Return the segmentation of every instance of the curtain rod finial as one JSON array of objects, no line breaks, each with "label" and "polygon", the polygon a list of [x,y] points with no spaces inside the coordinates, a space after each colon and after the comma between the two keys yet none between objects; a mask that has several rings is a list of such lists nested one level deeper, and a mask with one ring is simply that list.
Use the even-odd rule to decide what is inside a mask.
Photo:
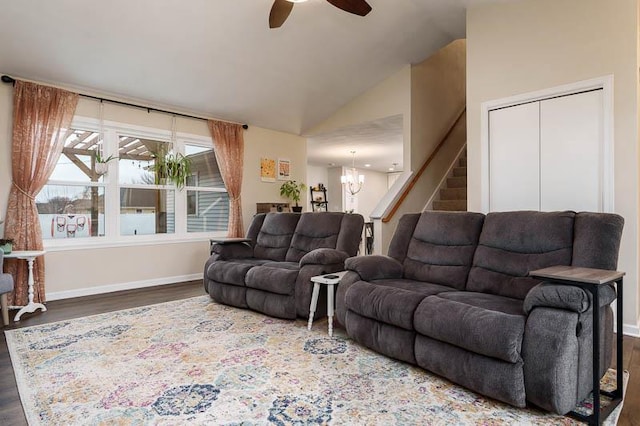
[{"label": "curtain rod finial", "polygon": [[3,75],[2,74],[1,81],[5,83],[9,83],[13,84],[15,83],[15,79],[7,75]]},{"label": "curtain rod finial", "polygon": [[242,128],[246,130],[246,128],[247,130],[249,126],[247,124],[243,124],[242,127]]}]

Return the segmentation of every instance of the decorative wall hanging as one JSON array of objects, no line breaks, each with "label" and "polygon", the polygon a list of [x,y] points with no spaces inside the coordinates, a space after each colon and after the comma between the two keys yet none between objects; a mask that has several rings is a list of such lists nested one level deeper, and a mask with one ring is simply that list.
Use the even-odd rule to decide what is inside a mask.
[{"label": "decorative wall hanging", "polygon": [[289,159],[278,159],[278,180],[289,180],[290,178],[290,173],[291,163]]},{"label": "decorative wall hanging", "polygon": [[260,165],[261,172],[260,174],[262,182],[275,182],[276,178],[276,163],[274,159],[270,158],[261,158]]}]

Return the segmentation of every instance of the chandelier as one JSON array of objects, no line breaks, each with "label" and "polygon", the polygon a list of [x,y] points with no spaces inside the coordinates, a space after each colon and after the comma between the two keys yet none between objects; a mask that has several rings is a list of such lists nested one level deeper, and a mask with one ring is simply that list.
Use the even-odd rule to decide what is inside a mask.
[{"label": "chandelier", "polygon": [[364,181],[364,175],[359,175],[355,167],[355,155],[356,151],[349,151],[352,155],[352,168],[345,173],[345,175],[342,175],[340,179],[342,184],[345,188],[352,195],[357,194],[362,188]]}]

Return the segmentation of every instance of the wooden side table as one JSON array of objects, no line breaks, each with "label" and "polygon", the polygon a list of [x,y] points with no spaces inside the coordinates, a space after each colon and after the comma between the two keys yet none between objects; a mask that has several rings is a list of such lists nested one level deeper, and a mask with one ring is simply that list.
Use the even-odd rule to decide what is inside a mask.
[{"label": "wooden side table", "polygon": [[316,310],[318,297],[320,286],[322,284],[327,286],[327,305],[328,327],[328,333],[331,338],[333,334],[334,299],[334,288],[340,281],[347,271],[338,272],[311,277],[311,281],[314,283],[308,323],[308,330],[311,330],[315,311]]},{"label": "wooden side table", "polygon": [[5,254],[3,258],[13,258],[25,260],[28,262],[28,304],[22,307],[18,306],[12,306],[11,309],[19,309],[18,313],[14,316],[14,321],[19,321],[22,315],[26,313],[32,313],[39,309],[41,309],[44,313],[47,309],[43,304],[34,302],[34,287],[33,264],[36,257],[44,255],[47,251],[13,251],[9,254]]},{"label": "wooden side table", "polygon": [[[623,280],[624,272],[567,266],[555,266],[533,271],[528,274],[533,277],[545,279],[554,284],[576,286],[591,292],[594,307],[592,316],[593,326],[592,340],[593,344],[593,364],[592,369],[593,391],[593,413],[588,417],[572,411],[567,415],[592,425],[599,425],[621,403],[623,394],[623,335],[622,331],[623,317]],[[599,300],[599,289],[605,285],[615,285],[617,294],[616,303],[616,389],[611,392],[601,390],[599,373],[600,367],[600,319],[598,314]],[[601,408],[601,394],[612,399],[610,404],[604,408]]]}]

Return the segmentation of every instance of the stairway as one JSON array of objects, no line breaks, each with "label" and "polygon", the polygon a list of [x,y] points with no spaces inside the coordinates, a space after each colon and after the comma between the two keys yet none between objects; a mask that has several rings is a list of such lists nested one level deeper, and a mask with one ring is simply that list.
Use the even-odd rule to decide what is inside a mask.
[{"label": "stairway", "polygon": [[467,211],[467,165],[466,148],[458,160],[458,164],[453,167],[451,174],[446,180],[445,185],[439,191],[439,201],[434,199],[432,209],[442,211]]}]

